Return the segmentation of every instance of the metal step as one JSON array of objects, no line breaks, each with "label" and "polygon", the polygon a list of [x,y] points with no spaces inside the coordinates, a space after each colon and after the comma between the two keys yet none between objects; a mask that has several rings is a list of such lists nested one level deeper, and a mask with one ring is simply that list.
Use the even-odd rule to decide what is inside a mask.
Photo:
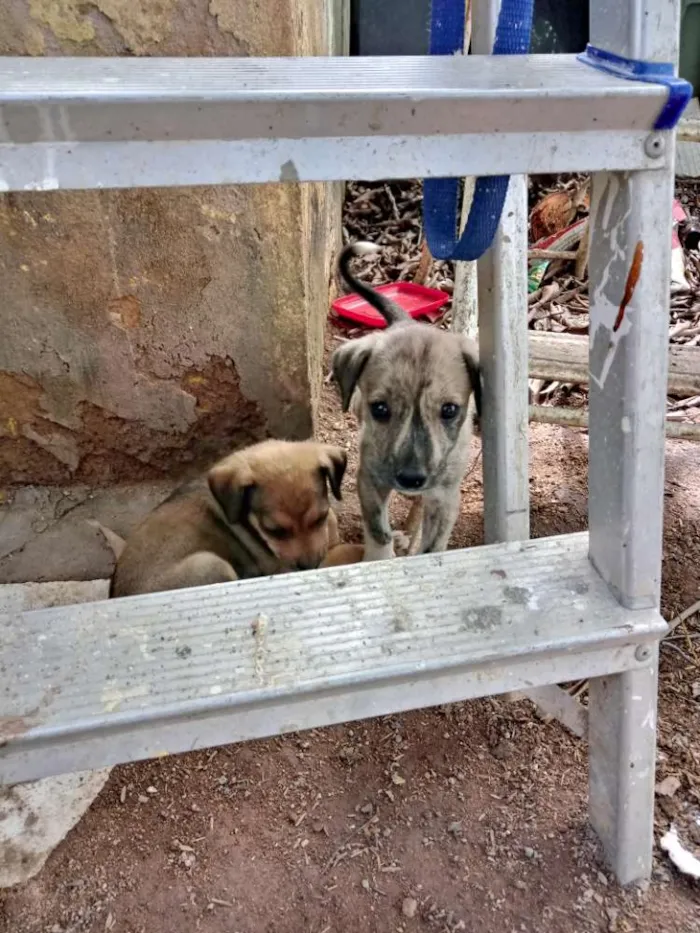
[{"label": "metal step", "polygon": [[667,627],[655,610],[629,611],[619,605],[588,561],[588,535],[578,534],[242,582],[133,598],[0,616],[0,784],[31,780],[54,774],[87,769],[579,678],[636,670],[650,655],[645,643],[658,641]]},{"label": "metal step", "polygon": [[121,187],[509,174],[663,168],[667,159],[645,153],[644,145],[668,93],[658,85],[624,80],[595,70],[568,55],[447,57],[297,58],[0,58],[0,190]]}]

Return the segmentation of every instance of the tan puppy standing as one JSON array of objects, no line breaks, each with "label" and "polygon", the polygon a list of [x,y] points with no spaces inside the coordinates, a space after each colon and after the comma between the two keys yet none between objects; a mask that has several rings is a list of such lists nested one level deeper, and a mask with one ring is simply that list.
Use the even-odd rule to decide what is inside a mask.
[{"label": "tan puppy standing", "polygon": [[109,588],[111,598],[217,583],[284,572],[355,562],[362,559],[362,547],[338,544],[337,520],[330,506],[329,489],[339,501],[347,460],[344,449],[311,441],[293,442],[269,440],[236,452],[220,461],[206,474],[182,486],[144,519],[125,543],[106,529],[102,529],[118,559]]}]

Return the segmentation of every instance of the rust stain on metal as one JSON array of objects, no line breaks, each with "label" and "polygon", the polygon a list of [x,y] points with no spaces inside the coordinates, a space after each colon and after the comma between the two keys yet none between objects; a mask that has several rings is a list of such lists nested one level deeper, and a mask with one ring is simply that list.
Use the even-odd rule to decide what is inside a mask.
[{"label": "rust stain on metal", "polygon": [[0,744],[3,744],[10,740],[18,738],[32,729],[36,723],[31,716],[18,716],[16,717],[0,717]]},{"label": "rust stain on metal", "polygon": [[40,713],[49,707],[54,698],[61,693],[61,686],[53,686],[47,690],[39,705],[19,716],[0,716],[0,747],[12,740],[23,736],[41,723]]},{"label": "rust stain on metal", "polygon": [[617,316],[613,326],[613,332],[617,332],[623,321],[626,309],[632,298],[641,273],[644,249],[642,241],[638,241],[635,248],[632,261],[625,285],[623,296]]}]

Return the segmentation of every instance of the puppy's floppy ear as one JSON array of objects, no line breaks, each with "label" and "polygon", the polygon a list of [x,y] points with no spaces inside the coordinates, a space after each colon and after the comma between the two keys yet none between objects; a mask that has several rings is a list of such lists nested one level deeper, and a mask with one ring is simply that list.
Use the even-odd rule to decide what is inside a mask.
[{"label": "puppy's floppy ear", "polygon": [[471,383],[474,396],[477,417],[481,419],[482,411],[482,392],[481,371],[478,346],[474,340],[464,335],[461,340],[463,357]]},{"label": "puppy's floppy ear", "polygon": [[342,407],[343,411],[347,411],[357,383],[370,357],[376,342],[376,335],[367,335],[358,339],[352,340],[340,346],[334,353],[332,357],[332,370],[333,376],[340,388]]},{"label": "puppy's floppy ear", "polygon": [[334,496],[337,500],[341,500],[341,488],[347,465],[347,456],[346,451],[341,448],[333,446],[326,445],[321,448],[321,474],[324,480],[327,481]]},{"label": "puppy's floppy ear", "polygon": [[239,454],[235,454],[215,465],[208,474],[208,483],[210,491],[222,509],[229,523],[234,524],[242,520],[246,515],[250,505],[250,498],[254,485],[252,470],[246,460]]}]

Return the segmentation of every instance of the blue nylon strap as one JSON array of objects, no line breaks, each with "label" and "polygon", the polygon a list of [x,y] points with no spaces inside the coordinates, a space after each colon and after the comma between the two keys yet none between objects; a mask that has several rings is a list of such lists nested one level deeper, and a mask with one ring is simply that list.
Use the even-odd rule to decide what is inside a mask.
[{"label": "blue nylon strap", "polygon": [[584,52],[577,56],[579,60],[599,70],[631,80],[659,84],[667,87],[669,91],[668,98],[653,127],[656,131],[671,130],[676,126],[693,93],[692,86],[686,81],[675,76],[673,63],[652,63],[625,58],[595,47],[589,44]]},{"label": "blue nylon strap", "polygon": [[432,0],[431,9],[431,25],[429,55],[449,55],[462,51],[464,38],[465,12],[465,0]]},{"label": "blue nylon strap", "polygon": [[[502,212],[508,188],[508,176],[477,178],[471,209],[462,236],[458,238],[461,179],[425,179],[424,184],[424,217],[425,235],[432,254],[437,259],[474,260],[480,258],[492,243]],[[578,59],[590,66],[627,79],[660,84],[668,88],[668,98],[653,127],[656,131],[670,130],[676,126],[692,94],[692,85],[674,75],[674,65],[665,63],[651,63],[624,58],[589,45]],[[529,49],[534,0],[502,0],[493,54],[526,54]],[[462,51],[464,26],[465,0],[432,0],[430,55],[451,55]]]},{"label": "blue nylon strap", "polygon": [[[474,260],[480,258],[492,243],[500,220],[508,188],[509,176],[477,178],[469,216],[461,237],[459,237],[460,197],[461,180],[456,178],[438,179],[426,179],[423,183],[425,236],[432,255],[437,259]],[[526,54],[529,49],[533,10],[533,0],[502,0],[494,45],[493,54]],[[430,55],[451,55],[463,50],[465,0],[432,0],[430,50]]]}]

